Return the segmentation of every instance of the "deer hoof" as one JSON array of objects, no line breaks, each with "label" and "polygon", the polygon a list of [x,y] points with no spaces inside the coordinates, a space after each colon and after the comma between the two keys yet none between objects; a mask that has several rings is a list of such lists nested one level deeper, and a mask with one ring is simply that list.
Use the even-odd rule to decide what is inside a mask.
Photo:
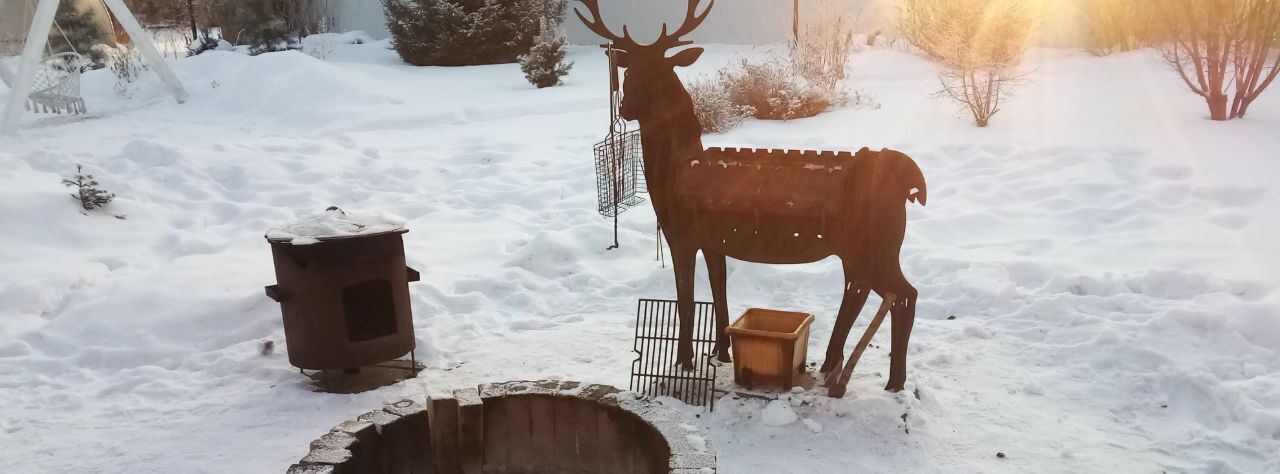
[{"label": "deer hoof", "polygon": [[824,381],[823,385],[829,388],[833,388],[842,385],[839,380],[840,371],[833,371],[827,375]]},{"label": "deer hoof", "polygon": [[823,365],[819,372],[825,376],[826,376],[825,383],[829,387],[840,373],[840,370],[843,363],[843,358],[837,358],[835,359],[827,359]]},{"label": "deer hoof", "polygon": [[839,385],[829,386],[829,397],[838,399],[843,398],[846,392],[846,387]]}]

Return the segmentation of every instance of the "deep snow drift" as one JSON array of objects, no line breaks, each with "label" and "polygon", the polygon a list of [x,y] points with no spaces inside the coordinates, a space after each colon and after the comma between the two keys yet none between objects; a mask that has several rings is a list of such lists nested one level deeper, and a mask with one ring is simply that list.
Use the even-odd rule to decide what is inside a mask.
[{"label": "deep snow drift", "polygon": [[[626,387],[636,298],[674,296],[672,273],[655,262],[654,216],[646,204],[622,215],[622,249],[609,251],[611,224],[596,214],[591,146],[607,132],[604,58],[597,48],[576,48],[566,86],[536,91],[513,65],[450,69],[406,67],[383,43],[334,46],[325,61],[295,51],[251,57],[223,51],[172,62],[193,98],[176,106],[150,76],[119,98],[105,70],[85,75],[88,117],[28,117],[19,137],[0,138],[0,461],[0,472],[279,472],[307,451],[307,443],[335,423],[388,401],[490,381],[557,377]],[[1280,234],[1280,91],[1269,91],[1245,121],[1209,123],[1202,105],[1147,51],[1101,58],[1048,49],[1034,54],[1032,80],[986,130],[973,128],[950,105],[929,95],[938,89],[929,62],[899,51],[866,51],[855,56],[852,83],[884,105],[879,110],[844,110],[788,123],[749,122],[729,134],[708,136],[705,144],[850,150],[893,146],[917,159],[929,180],[929,207],[911,205],[902,265],[921,295],[905,393],[886,394],[888,331],[882,331],[855,373],[845,400],[828,400],[823,390],[785,394],[776,402],[726,397],[703,419],[715,438],[722,472],[1280,472],[1280,300],[1276,236]],[[422,282],[411,285],[420,359],[429,367],[415,380],[361,395],[315,394],[285,359],[279,309],[261,290],[274,281],[265,231],[332,206],[404,216],[409,265],[422,271]],[[810,360],[820,363],[842,289],[837,261],[809,265],[769,266],[730,262],[730,311],[756,306],[814,312]],[[105,213],[83,215],[60,182],[80,163],[118,197]],[[762,49],[713,46],[690,74],[702,74]],[[276,354],[259,355],[262,340],[276,341]],[[711,295],[699,268],[699,296]]]}]

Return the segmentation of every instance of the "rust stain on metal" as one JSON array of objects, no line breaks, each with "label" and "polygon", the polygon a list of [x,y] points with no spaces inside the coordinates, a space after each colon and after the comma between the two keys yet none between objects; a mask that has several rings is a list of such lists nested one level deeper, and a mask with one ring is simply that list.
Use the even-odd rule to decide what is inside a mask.
[{"label": "rust stain on metal", "polygon": [[406,266],[402,237],[406,229],[386,233],[322,239],[317,243],[306,245],[293,245],[289,241],[268,239],[271,246],[278,284],[265,287],[266,295],[281,304],[289,359],[291,364],[301,369],[322,370],[354,368],[394,359],[411,352],[415,346],[408,282],[419,280],[418,272]]}]

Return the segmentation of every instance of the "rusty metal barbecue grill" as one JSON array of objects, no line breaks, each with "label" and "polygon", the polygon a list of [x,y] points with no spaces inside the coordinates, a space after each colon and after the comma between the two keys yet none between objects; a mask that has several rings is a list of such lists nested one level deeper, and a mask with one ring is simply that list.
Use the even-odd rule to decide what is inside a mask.
[{"label": "rusty metal barbecue grill", "polygon": [[289,362],[300,369],[318,370],[351,369],[412,355],[416,345],[407,283],[420,280],[418,272],[406,266],[402,236],[408,230],[400,229],[383,233],[322,239],[310,245],[293,245],[290,240],[268,238],[272,251],[278,284],[266,287],[266,295],[281,304]]}]

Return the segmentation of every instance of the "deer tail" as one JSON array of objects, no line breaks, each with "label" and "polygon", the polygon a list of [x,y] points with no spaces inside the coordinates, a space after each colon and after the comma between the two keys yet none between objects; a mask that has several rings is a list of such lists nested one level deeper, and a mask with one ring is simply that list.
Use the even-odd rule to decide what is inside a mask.
[{"label": "deer tail", "polygon": [[900,179],[908,200],[925,206],[927,201],[927,188],[925,179],[921,170],[915,161],[906,155],[895,150],[885,149],[881,152],[882,158],[889,160],[889,167]]}]

